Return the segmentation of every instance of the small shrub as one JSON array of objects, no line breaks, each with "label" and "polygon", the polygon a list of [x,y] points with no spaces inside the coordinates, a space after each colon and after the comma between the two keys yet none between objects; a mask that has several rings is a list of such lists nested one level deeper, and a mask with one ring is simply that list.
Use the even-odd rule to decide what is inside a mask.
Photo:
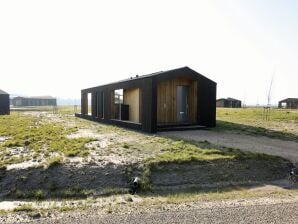
[{"label": "small shrub", "polygon": [[77,150],[71,150],[73,151],[68,151],[64,154],[69,157],[73,157],[77,156],[80,152]]},{"label": "small shrub", "polygon": [[44,191],[40,189],[40,190],[35,191],[33,194],[34,194],[34,198],[37,198],[35,199],[40,200],[44,198],[45,196]]},{"label": "small shrub", "polygon": [[47,164],[48,162],[48,168],[54,167],[61,164],[62,162],[62,158],[60,156],[57,156],[53,157],[49,159],[48,158]]},{"label": "small shrub", "polygon": [[54,182],[50,182],[49,185],[49,190],[52,191],[56,191],[57,189],[58,188],[56,183]]},{"label": "small shrub", "polygon": [[29,204],[26,204],[22,205],[13,209],[14,212],[31,212],[35,210],[33,208],[32,205]]},{"label": "small shrub", "polygon": [[16,198],[24,198],[24,193],[22,191],[18,190],[16,190],[15,195]]},{"label": "small shrub", "polygon": [[129,149],[130,147],[130,145],[129,144],[125,142],[124,144],[123,142],[123,148]]}]

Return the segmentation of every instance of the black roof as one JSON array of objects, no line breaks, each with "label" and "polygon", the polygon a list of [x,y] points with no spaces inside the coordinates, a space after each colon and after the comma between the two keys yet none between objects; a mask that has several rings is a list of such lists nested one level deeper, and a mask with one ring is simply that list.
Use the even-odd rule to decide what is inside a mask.
[{"label": "black roof", "polygon": [[181,70],[182,72],[185,71],[190,71],[196,74],[197,75],[202,77],[210,81],[211,82],[215,83],[214,81],[208,78],[197,72],[186,66],[182,67],[165,71],[161,71],[145,75],[141,75],[141,76],[138,75],[130,76],[130,78],[114,82],[98,86],[89,88],[86,89],[91,89],[93,88],[100,87],[108,85],[120,83],[129,81],[134,80],[143,79],[152,77],[166,74]]},{"label": "black roof", "polygon": [[10,95],[4,91],[0,89],[0,95]]},{"label": "black roof", "polygon": [[294,101],[298,101],[298,98],[287,98],[285,99],[278,102]]},{"label": "black roof", "polygon": [[233,98],[230,97],[226,98],[222,98],[215,100],[218,101],[224,100],[231,101],[242,101],[240,100],[235,99]]},{"label": "black roof", "polygon": [[18,96],[16,97],[11,98],[13,99],[17,98],[28,99],[57,99],[51,96],[32,96],[28,97]]},{"label": "black roof", "polygon": [[239,100],[234,98],[228,97],[227,100],[234,101],[241,101]]}]

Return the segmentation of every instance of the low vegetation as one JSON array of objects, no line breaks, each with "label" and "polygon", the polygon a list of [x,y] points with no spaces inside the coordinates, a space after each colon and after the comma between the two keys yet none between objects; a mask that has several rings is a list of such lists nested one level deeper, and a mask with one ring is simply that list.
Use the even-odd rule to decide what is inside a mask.
[{"label": "low vegetation", "polygon": [[[258,153],[243,152],[236,149],[212,145],[208,142],[189,142],[152,135],[148,135],[108,125],[102,125],[70,116],[71,110],[66,108],[59,114],[22,112],[0,117],[0,137],[5,137],[0,143],[0,186],[6,188],[2,198],[12,199],[39,200],[60,199],[82,199],[91,198],[95,200],[104,196],[115,195],[127,195],[130,180],[136,176],[141,177],[142,196],[159,196],[158,188],[169,187],[172,193],[167,189],[164,193],[166,203],[177,203],[195,198],[199,200],[207,198],[232,198],[235,190],[238,196],[247,191],[234,188],[223,192],[223,187],[240,184],[253,184],[258,181],[263,183],[283,177],[288,169],[289,162],[281,158]],[[250,117],[249,113],[256,113],[251,109],[227,110],[219,111],[218,119],[219,124],[218,131],[226,130],[237,131],[262,135],[261,131],[268,133],[269,128],[261,117],[254,119],[260,122],[258,127]],[[44,166],[32,166],[28,168],[20,169],[13,168],[5,169],[6,166],[28,160],[35,160]],[[274,118],[274,122],[282,122],[296,125],[297,121],[296,115],[290,111],[288,120],[280,115]],[[295,138],[297,132],[289,129],[286,135],[288,139]],[[28,208],[20,206],[16,211],[31,211],[30,205]],[[73,210],[73,206],[62,207],[61,211]],[[218,184],[210,190],[208,185]],[[127,198],[127,202],[135,201],[131,197]],[[109,206],[107,212],[114,212]],[[262,116],[257,111],[255,117]],[[95,136],[92,138],[79,136]],[[69,158],[71,157],[86,157],[84,158]],[[282,133],[282,129],[275,129]],[[223,183],[229,183],[227,185],[219,185]],[[44,160],[39,160],[42,155]]]},{"label": "low vegetation", "polygon": [[[144,167],[142,179],[142,189],[149,190],[159,185],[170,185],[181,179],[181,183],[196,184],[200,187],[205,184],[209,184],[223,182],[227,182],[231,183],[236,182],[243,184],[252,182],[279,179],[283,178],[290,164],[288,161],[279,157],[260,153],[243,152],[237,149],[216,146],[207,142],[195,143],[180,141],[172,141],[167,150],[147,160]],[[173,178],[166,179],[169,173],[173,174]],[[188,176],[186,181],[186,176]]]},{"label": "low vegetation", "polygon": [[77,131],[77,127],[68,127],[59,123],[47,122],[47,119],[43,119],[42,115],[38,117],[25,115],[21,113],[13,113],[8,116],[0,116],[0,136],[4,136],[8,138],[4,143],[0,144],[0,157],[1,155],[0,166],[2,167],[6,165],[25,161],[29,158],[11,154],[8,149],[21,147],[29,151],[40,153],[42,152],[47,155],[52,152],[62,153],[63,155],[71,157],[79,155],[82,156],[86,156],[88,152],[85,144],[94,140],[93,138],[80,138],[70,139],[66,136]]},{"label": "low vegetation", "polygon": [[34,211],[34,207],[33,209],[32,205],[28,204],[23,204],[25,205],[22,205],[13,209],[14,212],[30,212]]},{"label": "low vegetation", "polygon": [[54,156],[56,157],[52,157],[47,160],[48,169],[49,168],[50,168],[61,164],[62,162],[62,158],[59,156]]},{"label": "low vegetation", "polygon": [[259,135],[288,140],[298,141],[298,110],[275,109],[271,109],[269,114],[268,119],[266,119],[264,109],[262,108],[217,108],[217,125],[216,129],[222,131],[227,131],[242,132],[255,135]]}]

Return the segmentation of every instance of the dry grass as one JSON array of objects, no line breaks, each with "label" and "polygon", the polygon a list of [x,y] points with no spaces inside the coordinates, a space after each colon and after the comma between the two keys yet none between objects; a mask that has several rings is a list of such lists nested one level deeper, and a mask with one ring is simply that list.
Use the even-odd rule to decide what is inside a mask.
[{"label": "dry grass", "polygon": [[78,127],[68,127],[58,123],[48,122],[47,118],[42,116],[37,117],[35,116],[25,115],[21,113],[13,113],[8,116],[0,116],[0,136],[4,136],[9,138],[0,145],[0,156],[1,154],[0,166],[2,167],[6,165],[25,161],[29,158],[25,156],[10,156],[10,152],[6,148],[15,148],[19,147],[28,148],[30,152],[44,153],[45,156],[49,152],[56,152],[64,154],[66,156],[86,155],[87,147],[86,149],[85,144],[94,140],[93,138],[82,138],[70,139],[66,136],[78,130]]},{"label": "dry grass", "polygon": [[217,108],[217,130],[227,130],[237,132],[244,132],[250,134],[259,135],[289,140],[293,140],[298,141],[298,110],[271,109],[269,119],[270,120],[266,120],[263,108]]}]

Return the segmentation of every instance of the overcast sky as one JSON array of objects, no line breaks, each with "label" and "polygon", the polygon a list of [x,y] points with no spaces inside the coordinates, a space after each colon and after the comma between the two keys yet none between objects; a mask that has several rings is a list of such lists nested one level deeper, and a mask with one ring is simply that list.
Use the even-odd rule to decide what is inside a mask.
[{"label": "overcast sky", "polygon": [[272,104],[286,97],[298,97],[298,1],[294,0],[193,0],[156,0],[144,1],[140,0],[76,1],[40,1],[0,1],[0,88],[10,93],[17,93],[25,95],[50,95],[66,98],[80,98],[80,89],[95,86],[130,77],[184,66],[188,66],[218,83],[217,97],[232,97],[244,100],[248,104],[266,103],[266,97],[273,75]]}]

